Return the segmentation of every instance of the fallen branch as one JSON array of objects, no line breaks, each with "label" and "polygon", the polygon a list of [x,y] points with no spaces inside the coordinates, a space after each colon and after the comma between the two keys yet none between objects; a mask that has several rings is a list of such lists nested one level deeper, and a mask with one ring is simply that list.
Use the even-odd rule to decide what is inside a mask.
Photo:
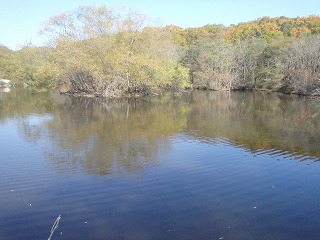
[{"label": "fallen branch", "polygon": [[50,240],[55,230],[58,228],[60,219],[61,219],[61,218],[60,214],[55,221],[51,229],[51,233],[48,239],[49,240]]}]

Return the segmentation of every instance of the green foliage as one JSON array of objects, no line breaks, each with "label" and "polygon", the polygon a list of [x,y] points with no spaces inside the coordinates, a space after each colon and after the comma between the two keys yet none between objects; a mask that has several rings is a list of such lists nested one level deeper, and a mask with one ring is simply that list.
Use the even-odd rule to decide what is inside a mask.
[{"label": "green foliage", "polygon": [[4,46],[0,44],[0,58],[6,55],[11,53],[13,51],[11,50],[5,46]]},{"label": "green foliage", "polygon": [[148,93],[150,89],[161,88],[204,88],[214,90],[253,89],[261,88],[303,94],[313,94],[320,91],[319,80],[319,72],[320,52],[319,48],[320,16],[312,16],[300,18],[290,18],[282,17],[274,18],[264,17],[257,20],[228,27],[212,24],[197,28],[184,29],[177,26],[151,27],[146,16],[138,12],[88,6],[52,17],[43,26],[40,32],[48,41],[47,47],[37,47],[27,46],[16,52],[0,45],[0,78],[7,78],[19,85],[27,85],[43,91],[64,85],[68,92],[96,96],[115,97],[133,93]]},{"label": "green foliage", "polygon": [[182,86],[187,85],[186,70],[177,63],[179,57],[176,48],[167,32],[160,28],[148,27],[146,17],[138,12],[113,12],[104,7],[84,7],[72,12],[54,17],[47,22],[42,31],[46,36],[51,37],[50,42],[54,47],[50,63],[57,70],[56,75],[60,79],[70,82],[70,91],[95,95],[114,97],[128,92],[147,91],[148,88],[163,87],[170,85]]},{"label": "green foliage", "polygon": [[29,64],[24,61],[24,54],[21,52],[13,52],[13,53],[5,55],[6,56],[2,57],[0,61],[1,71],[0,73],[2,78],[11,79],[14,83],[18,84],[22,84],[24,81],[28,81],[32,79],[32,75],[33,69]]},{"label": "green foliage", "polygon": [[6,54],[0,58],[0,78],[4,78],[12,80],[16,85],[21,86],[31,86],[40,91],[45,91],[54,87],[55,87],[49,65],[46,58],[48,52],[46,49],[27,46],[18,51],[11,51]]}]

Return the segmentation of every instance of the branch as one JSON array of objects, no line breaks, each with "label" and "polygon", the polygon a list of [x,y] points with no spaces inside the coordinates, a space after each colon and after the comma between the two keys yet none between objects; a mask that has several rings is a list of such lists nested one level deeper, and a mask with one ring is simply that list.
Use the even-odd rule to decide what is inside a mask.
[{"label": "branch", "polygon": [[58,228],[60,219],[61,219],[61,218],[60,214],[55,221],[51,229],[51,233],[48,239],[49,240],[50,240],[55,230]]}]

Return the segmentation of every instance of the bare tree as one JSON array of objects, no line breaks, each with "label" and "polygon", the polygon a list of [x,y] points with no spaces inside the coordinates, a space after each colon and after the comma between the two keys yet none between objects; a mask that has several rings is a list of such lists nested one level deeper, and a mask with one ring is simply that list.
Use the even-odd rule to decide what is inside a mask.
[{"label": "bare tree", "polygon": [[319,92],[320,86],[320,38],[319,34],[314,36],[309,36],[298,39],[293,40],[285,50],[286,50],[282,60],[282,70],[285,75],[283,79],[283,86],[282,88],[284,91],[307,95],[314,93]]}]

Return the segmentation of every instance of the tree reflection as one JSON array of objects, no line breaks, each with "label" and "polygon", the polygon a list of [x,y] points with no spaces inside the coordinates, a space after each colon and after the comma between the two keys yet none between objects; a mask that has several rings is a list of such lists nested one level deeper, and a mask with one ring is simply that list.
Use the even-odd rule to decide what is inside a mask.
[{"label": "tree reflection", "polygon": [[278,150],[282,153],[288,153],[292,156],[306,156],[302,159],[313,158],[317,162],[320,157],[320,114],[319,102],[308,98],[286,95],[250,92],[211,92],[197,91],[178,97],[170,94],[148,99],[103,101],[99,99],[76,98],[54,94],[41,94],[26,90],[16,90],[0,97],[0,123],[7,120],[12,119],[17,122],[19,132],[28,142],[37,143],[43,139],[45,157],[49,159],[58,171],[84,171],[89,173],[102,175],[114,173],[124,173],[143,174],[147,167],[159,164],[162,156],[170,150],[172,137],[180,133],[189,138],[209,144],[215,144],[220,139],[226,139],[228,144],[242,147],[253,153],[269,150]]},{"label": "tree reflection", "polygon": [[320,129],[319,102],[307,98],[289,95],[263,93],[259,92],[205,92],[193,92],[193,103],[188,120],[188,126],[189,130],[193,130],[197,129],[197,135],[192,134],[199,139],[206,138],[206,139],[227,138],[235,144],[243,146],[251,151],[275,149],[283,151],[288,151],[292,154],[299,154],[320,157]]},{"label": "tree reflection", "polygon": [[33,115],[38,115],[53,112],[57,103],[64,101],[64,97],[57,94],[51,93],[39,93],[29,89],[14,89],[9,93],[0,93],[0,122],[10,118],[14,118],[16,119]]},{"label": "tree reflection", "polygon": [[169,136],[175,134],[181,129],[186,129],[187,112],[183,103],[178,101],[168,104],[164,101],[156,104],[142,100],[133,101],[115,100],[111,102],[100,102],[97,100],[71,97],[63,104],[58,106],[58,110],[54,118],[47,126],[50,132],[50,137],[54,147],[49,155],[52,160],[63,168],[66,165],[72,165],[79,164],[89,173],[102,174],[106,174],[116,171],[130,173],[142,173],[146,166],[157,164],[158,158],[160,154],[166,152],[170,146]]}]

